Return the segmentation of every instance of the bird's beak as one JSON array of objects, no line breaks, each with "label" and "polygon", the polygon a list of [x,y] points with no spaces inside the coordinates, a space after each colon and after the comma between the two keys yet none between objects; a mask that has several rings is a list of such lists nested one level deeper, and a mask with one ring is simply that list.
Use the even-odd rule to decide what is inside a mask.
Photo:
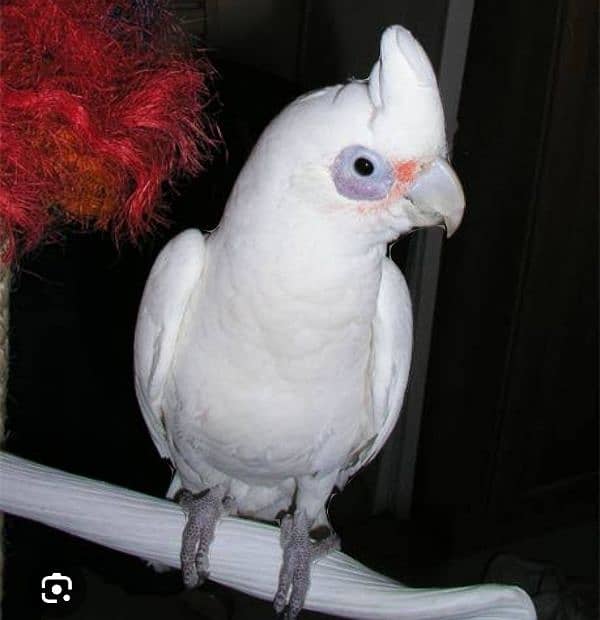
[{"label": "bird's beak", "polygon": [[415,209],[414,217],[417,225],[437,223],[444,223],[448,238],[454,233],[461,223],[465,206],[465,199],[461,184],[453,169],[444,159],[438,158],[422,170],[411,185],[404,196],[411,201]]}]

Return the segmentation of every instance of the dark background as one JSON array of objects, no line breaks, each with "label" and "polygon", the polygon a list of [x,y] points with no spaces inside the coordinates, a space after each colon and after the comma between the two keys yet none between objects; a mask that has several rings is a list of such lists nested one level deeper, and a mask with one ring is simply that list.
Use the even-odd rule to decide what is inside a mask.
[{"label": "dark background", "polygon": [[[365,563],[413,585],[455,585],[478,582],[489,576],[527,586],[534,596],[542,588],[556,594],[553,605],[540,606],[540,618],[597,618],[598,361],[597,8],[593,1],[554,0],[531,2],[476,0],[452,161],[467,195],[467,212],[461,229],[444,248],[434,326],[411,517],[404,522],[369,509],[376,464],[331,504],[332,519],[346,549]],[[183,181],[167,199],[173,207],[171,223],[134,247],[115,248],[108,236],[68,231],[60,243],[46,246],[21,260],[14,277],[11,299],[11,364],[6,448],[11,452],[54,467],[162,496],[170,479],[170,469],[158,459],[136,404],[132,380],[132,338],[139,298],[154,257],[167,240],[185,227],[214,228],[238,172],[260,131],[283,105],[308,88],[327,82],[339,69],[335,56],[309,58],[310,71],[289,79],[235,63],[217,50],[212,55],[220,75],[215,84],[221,102],[213,104],[226,144],[200,179]],[[167,615],[177,617],[273,618],[269,606],[211,585],[199,596],[182,594],[178,574],[156,575],[139,561],[75,539],[45,527],[6,516],[5,618],[38,618],[39,577],[51,566],[71,570],[87,590],[85,602],[73,618]],[[408,24],[421,39],[436,64],[442,39],[419,31],[419,22]],[[311,17],[326,36],[326,10]],[[431,4],[443,18],[446,2]],[[533,583],[523,583],[524,574],[539,574]],[[407,241],[400,242],[398,255],[406,254]],[[488,565],[501,552],[508,556]]]}]

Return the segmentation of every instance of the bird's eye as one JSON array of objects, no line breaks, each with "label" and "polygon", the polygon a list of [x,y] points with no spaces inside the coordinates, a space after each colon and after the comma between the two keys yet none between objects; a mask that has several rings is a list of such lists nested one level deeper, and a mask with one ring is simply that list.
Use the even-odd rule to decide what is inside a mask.
[{"label": "bird's eye", "polygon": [[377,153],[363,146],[355,145],[344,148],[337,156],[332,167],[332,177],[337,190],[342,195],[353,200],[381,200],[387,196],[394,182],[393,169],[386,159]]},{"label": "bird's eye", "polygon": [[358,157],[354,162],[354,168],[357,173],[362,176],[368,176],[372,174],[374,170],[374,166],[372,162],[368,159],[364,157]]}]

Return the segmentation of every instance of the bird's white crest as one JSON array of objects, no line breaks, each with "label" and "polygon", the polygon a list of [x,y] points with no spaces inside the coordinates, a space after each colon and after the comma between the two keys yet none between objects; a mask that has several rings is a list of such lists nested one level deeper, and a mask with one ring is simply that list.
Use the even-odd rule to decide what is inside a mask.
[{"label": "bird's white crest", "polygon": [[403,151],[403,144],[410,144],[411,149],[423,149],[428,153],[439,155],[445,154],[445,134],[444,115],[434,70],[424,50],[410,32],[398,24],[386,29],[382,36],[380,50],[380,56],[371,71],[368,82],[368,88],[370,99],[376,111],[372,124],[374,133],[388,134],[388,149],[392,152]]},{"label": "bird's white crest", "polygon": [[369,78],[369,92],[374,105],[380,109],[384,104],[393,105],[402,100],[410,99],[414,95],[414,91],[423,88],[436,88],[436,78],[429,59],[420,45],[409,31],[400,26],[392,26],[385,31],[381,40],[380,58],[374,65]]}]

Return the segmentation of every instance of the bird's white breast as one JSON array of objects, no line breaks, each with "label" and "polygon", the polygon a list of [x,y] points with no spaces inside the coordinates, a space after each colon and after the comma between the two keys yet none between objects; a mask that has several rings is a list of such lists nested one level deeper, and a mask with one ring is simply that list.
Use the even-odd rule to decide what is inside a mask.
[{"label": "bird's white breast", "polygon": [[349,256],[343,265],[332,257],[304,251],[300,256],[287,244],[285,249],[270,248],[277,256],[253,256],[254,250],[242,239],[227,248],[218,236],[210,238],[202,284],[195,292],[185,318],[167,390],[167,427],[188,462],[200,457],[220,472],[247,482],[264,484],[286,478],[339,469],[356,449],[373,434],[373,424],[369,372],[371,327],[381,271],[379,254],[353,261]]}]

